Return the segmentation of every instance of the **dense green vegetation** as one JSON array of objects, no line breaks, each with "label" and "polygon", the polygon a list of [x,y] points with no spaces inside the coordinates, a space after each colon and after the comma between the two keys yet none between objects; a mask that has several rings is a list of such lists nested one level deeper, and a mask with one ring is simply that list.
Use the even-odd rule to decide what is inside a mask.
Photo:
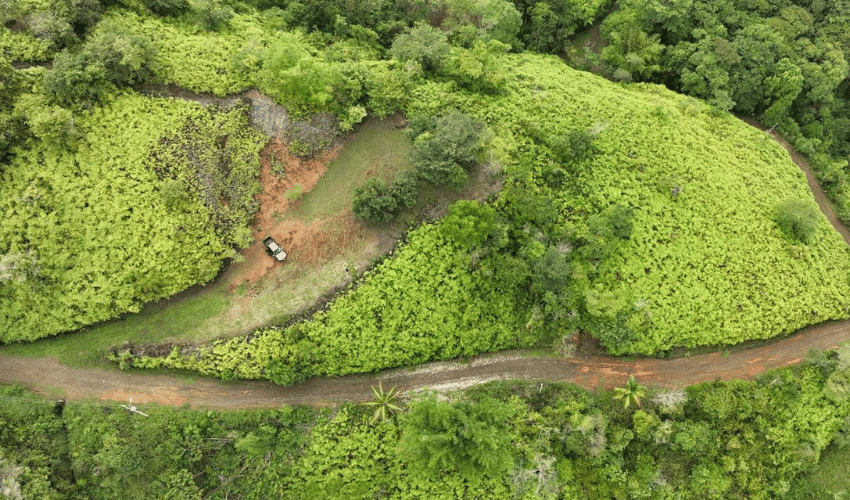
[{"label": "dense green vegetation", "polygon": [[[315,314],[310,321],[298,323],[286,329],[270,329],[254,332],[249,338],[239,337],[193,348],[182,349],[178,346],[166,357],[134,357],[135,349],[124,349],[114,357],[126,364],[143,367],[167,366],[191,369],[228,378],[269,378],[283,385],[313,375],[337,375],[375,370],[434,359],[446,359],[513,347],[533,345],[536,340],[517,319],[516,305],[512,299],[519,291],[506,287],[510,284],[487,279],[489,274],[506,272],[498,267],[503,261],[494,256],[489,260],[473,263],[471,255],[460,246],[443,239],[435,226],[426,225],[411,233],[408,242],[389,259],[368,273],[364,283],[338,298],[328,310]],[[477,271],[478,267],[486,268],[488,273]]]},{"label": "dense green vegetation", "polygon": [[[68,402],[62,409],[13,387],[2,389],[0,411],[0,492],[21,492],[26,498],[266,498],[358,498],[704,499],[826,498],[800,488],[817,480],[818,475],[796,477],[813,470],[832,437],[850,435],[850,391],[838,388],[850,375],[850,353],[846,344],[838,353],[816,353],[809,363],[763,374],[757,381],[716,381],[678,390],[647,389],[637,404],[624,405],[615,391],[593,393],[569,384],[541,384],[516,381],[492,383],[461,394],[420,395],[407,402],[392,397],[391,390],[377,389],[375,403],[318,410],[303,408],[218,412],[139,405],[150,417],[131,414],[115,404]],[[389,409],[374,413],[375,406]]]},{"label": "dense green vegetation", "polygon": [[798,150],[809,156],[821,181],[837,204],[841,219],[850,221],[848,161],[850,150],[850,105],[847,80],[850,45],[847,5],[841,2],[789,1],[745,2],[702,0],[668,2],[618,1],[619,9],[604,21],[601,32],[610,42],[602,51],[602,70],[613,79],[661,82],[672,89],[704,99],[720,110],[730,110],[759,118],[767,127],[773,127],[791,140]]},{"label": "dense green vegetation", "polygon": [[34,142],[14,151],[13,159],[4,167],[0,187],[0,211],[5,222],[2,227],[0,294],[4,306],[0,312],[0,340],[29,340],[73,329],[137,309],[142,302],[171,295],[192,284],[212,280],[224,260],[233,256],[232,247],[246,244],[246,224],[256,210],[252,196],[259,190],[257,154],[261,140],[254,131],[245,127],[248,118],[241,109],[222,112],[175,100],[159,100],[128,94],[115,97],[111,104],[77,113],[71,124],[74,140],[66,147],[36,148]]},{"label": "dense green vegetation", "polygon": [[[181,356],[178,348],[167,358],[132,360],[129,353],[119,356],[133,366],[177,366],[225,376],[270,377],[282,383],[309,375],[380,369],[418,361],[528,345],[585,329],[601,340],[609,352],[651,354],[677,347],[732,343],[784,334],[819,321],[848,315],[850,261],[843,241],[819,213],[809,220],[817,223],[805,246],[776,223],[781,204],[791,195],[808,209],[813,203],[802,175],[779,145],[733,117],[713,113],[708,106],[652,85],[623,89],[594,76],[571,70],[554,58],[521,55],[504,57],[510,83],[499,95],[481,95],[460,89],[452,82],[424,81],[415,88],[409,114],[438,117],[440,109],[455,108],[486,122],[490,132],[490,162],[504,157],[505,187],[494,204],[499,219],[483,225],[475,213],[455,238],[435,239],[446,232],[423,230],[412,236],[415,250],[403,251],[313,321],[250,336],[250,342],[231,340],[199,348],[202,355]],[[444,258],[462,270],[462,281],[441,277]],[[263,371],[268,361],[287,366],[280,376]],[[355,342],[334,350],[341,338]],[[477,226],[489,228],[482,236],[473,233]]]},{"label": "dense green vegetation", "polygon": [[[261,137],[249,127],[244,108],[208,109],[182,101],[142,97],[127,87],[156,82],[223,96],[255,87],[286,106],[293,117],[330,112],[335,130],[349,131],[368,115],[383,117],[401,110],[410,120],[410,162],[418,178],[461,187],[473,165],[501,173],[504,189],[490,202],[459,201],[442,220],[410,231],[401,247],[309,320],[207,344],[169,346],[160,357],[145,357],[133,346],[113,353],[124,366],[185,368],[226,378],[267,378],[285,385],[309,376],[353,373],[557,340],[579,328],[594,334],[611,353],[662,353],[671,349],[775,337],[813,323],[850,316],[850,259],[847,248],[816,209],[800,173],[772,140],[728,115],[729,110],[754,117],[788,137],[810,159],[844,220],[850,220],[847,6],[840,2],[635,1],[577,0],[400,0],[279,2],[275,0],[0,0],[0,342],[31,340],[108,319],[211,278],[237,248],[249,242]],[[499,383],[445,398],[425,394],[404,406],[392,390],[376,390],[376,404],[329,410],[292,409],[219,413],[146,407],[149,419],[97,403],[54,405],[15,388],[0,391],[0,496],[15,498],[423,498],[815,498],[848,493],[829,464],[845,465],[850,428],[850,347],[810,356],[810,363],[765,374],[755,382],[713,382],[678,391],[647,390],[637,379],[609,394],[554,384]],[[384,221],[415,198],[414,178],[404,173],[393,182],[372,181],[354,195],[356,213],[364,219]],[[586,65],[625,85],[616,85],[531,51],[563,54],[568,37],[609,13],[600,30],[607,43]],[[833,438],[833,448],[821,469],[807,476]],[[314,151],[298,139],[290,145],[294,152]],[[219,309],[215,296],[203,308]]]},{"label": "dense green vegetation", "polygon": [[[400,109],[410,118],[411,162],[421,179],[460,187],[472,165],[483,163],[504,176],[504,189],[490,205],[460,205],[445,222],[413,232],[408,246],[310,322],[256,332],[249,342],[224,341],[197,349],[217,355],[183,357],[178,347],[166,361],[120,358],[129,364],[187,366],[224,376],[271,376],[282,382],[320,373],[346,373],[554,340],[579,328],[591,332],[613,353],[660,353],[670,349],[774,337],[809,324],[850,315],[850,261],[844,244],[816,210],[800,174],[777,145],[721,110],[732,109],[771,119],[799,142],[825,126],[822,142],[800,143],[804,152],[842,155],[841,60],[838,9],[814,6],[712,7],[693,2],[656,6],[625,2],[607,18],[602,31],[610,43],[602,52],[603,70],[618,80],[654,80],[707,99],[711,106],[646,83],[624,87],[566,68],[560,60],[521,50],[560,51],[558,40],[607,13],[609,2],[376,1],[368,6],[316,0],[304,3],[147,1],[110,4],[68,1],[50,11],[34,0],[3,11],[9,45],[2,57],[15,64],[52,57],[52,67],[19,70],[2,63],[4,136],[9,215],[23,222],[7,225],[12,238],[3,249],[1,293],[15,304],[4,317],[23,325],[4,340],[30,339],[88,324],[212,277],[218,265],[249,238],[246,223],[255,207],[254,156],[261,140],[238,127],[240,112],[217,113],[170,101],[143,123],[109,125],[109,114],[136,102],[154,103],[117,88],[142,83],[164,83],[221,95],[254,86],[286,105],[294,116],[331,111],[340,130],[349,130],[370,113],[382,117]],[[81,177],[98,176],[111,157],[92,156],[91,150],[109,149],[110,140],[130,145],[120,179],[146,183],[142,189],[124,189],[135,207],[145,192],[156,193],[147,226],[127,223],[129,237],[114,229],[104,241],[90,235],[92,225],[68,254],[94,256],[80,265],[34,246],[68,210],[64,201],[45,204],[41,181],[79,169]],[[361,218],[385,220],[413,198],[411,181],[393,187],[373,182],[356,196]],[[705,42],[733,63],[722,73],[687,50],[699,48],[689,14],[704,18]],[[74,193],[67,206],[96,206],[107,213],[91,215],[105,228],[130,221],[123,208],[75,196],[87,190],[65,183]],[[145,246],[136,271],[122,265],[128,250],[105,256],[113,240]],[[187,249],[156,272],[150,269],[165,250]],[[813,49],[812,34],[822,26],[828,48]],[[59,241],[74,240],[75,226],[60,224]],[[353,353],[335,352],[341,337],[359,346]],[[109,126],[127,133],[106,138],[95,132]],[[37,314],[54,301],[62,299],[52,317]],[[199,233],[210,246],[184,244]],[[151,224],[169,224],[184,241]],[[173,214],[187,214],[185,223],[171,224]]]}]

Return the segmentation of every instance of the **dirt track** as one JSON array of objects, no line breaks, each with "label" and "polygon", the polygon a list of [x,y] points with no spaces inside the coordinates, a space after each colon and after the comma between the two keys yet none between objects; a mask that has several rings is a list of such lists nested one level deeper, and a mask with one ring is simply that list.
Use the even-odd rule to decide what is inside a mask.
[{"label": "dirt track", "polygon": [[[790,337],[761,347],[734,351],[728,354],[714,353],[674,359],[644,359],[629,361],[611,357],[582,355],[569,359],[540,358],[518,351],[478,357],[467,363],[431,363],[408,369],[391,370],[372,375],[357,375],[330,379],[318,378],[290,387],[282,387],[266,382],[226,382],[200,377],[194,380],[154,374],[71,368],[60,365],[55,359],[0,357],[0,383],[19,383],[35,390],[71,401],[94,399],[125,401],[131,397],[136,403],[156,402],[161,404],[226,409],[279,406],[283,404],[332,404],[345,401],[364,401],[372,398],[371,387],[381,381],[385,387],[397,386],[404,391],[425,388],[446,389],[461,388],[491,380],[514,378],[544,381],[569,381],[591,388],[621,386],[632,373],[643,383],[652,386],[672,388],[715,379],[750,378],[768,369],[799,363],[811,347],[829,349],[850,338],[850,320],[822,324],[807,328]],[[850,232],[837,219],[826,197],[815,181],[807,162],[780,140],[806,175],[819,204],[830,221],[850,245]]]}]

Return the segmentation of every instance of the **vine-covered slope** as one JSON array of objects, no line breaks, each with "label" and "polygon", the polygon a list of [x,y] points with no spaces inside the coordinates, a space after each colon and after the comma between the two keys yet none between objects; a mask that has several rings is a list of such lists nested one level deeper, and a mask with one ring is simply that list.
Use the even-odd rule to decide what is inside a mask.
[{"label": "vine-covered slope", "polygon": [[[713,113],[708,106],[653,85],[622,86],[568,68],[555,58],[527,54],[503,56],[499,66],[507,84],[501,92],[487,95],[460,90],[455,81],[421,81],[407,110],[411,116],[440,114],[443,109],[458,109],[485,120],[492,134],[489,146],[491,166],[501,162],[507,184],[496,202],[497,228],[478,248],[448,250],[473,278],[455,281],[453,272],[435,280],[433,270],[449,257],[422,258],[446,253],[446,230],[421,229],[412,236],[413,243],[313,321],[192,350],[188,358],[176,350],[168,358],[134,360],[138,366],[179,366],[227,376],[268,377],[285,383],[308,375],[349,373],[522,345],[572,333],[576,326],[589,330],[613,353],[657,353],[674,347],[737,343],[749,339],[774,337],[820,321],[848,316],[850,260],[843,240],[818,212],[813,235],[804,244],[777,224],[779,207],[790,197],[809,209],[815,206],[803,176],[780,145],[732,116]],[[586,148],[562,145],[576,137],[586,137]],[[514,335],[493,332],[513,329]]]},{"label": "vine-covered slope", "polygon": [[248,117],[237,108],[228,112],[211,111],[192,103],[124,94],[110,103],[81,113],[75,123],[77,138],[72,148],[21,148],[3,169],[0,187],[0,253],[2,260],[0,286],[0,341],[30,340],[91,324],[137,308],[142,302],[169,296],[195,283],[212,280],[224,260],[233,255],[232,245],[245,244],[247,222],[256,209],[252,195],[259,190],[257,154],[264,138],[246,126]]}]

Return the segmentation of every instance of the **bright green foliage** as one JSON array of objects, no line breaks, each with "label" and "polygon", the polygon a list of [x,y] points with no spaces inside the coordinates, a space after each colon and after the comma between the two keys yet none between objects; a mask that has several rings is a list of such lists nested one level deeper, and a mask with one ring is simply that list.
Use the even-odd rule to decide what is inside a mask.
[{"label": "bright green foliage", "polygon": [[[199,355],[183,354],[176,348],[167,358],[134,357],[128,352],[114,356],[131,366],[146,367],[166,366],[189,369],[219,376],[246,378],[265,378],[269,372],[278,373],[282,362],[300,376],[335,375],[371,371],[436,359],[448,359],[512,347],[533,345],[535,339],[521,325],[513,298],[523,283],[489,280],[487,276],[470,268],[469,256],[463,249],[443,239],[435,226],[423,226],[410,234],[408,243],[395,252],[394,257],[370,272],[362,284],[336,300],[326,311],[315,314],[312,320],[294,325],[284,330],[268,329],[255,332],[249,340],[238,338],[220,341],[199,347]],[[497,262],[488,262],[488,266],[497,267]]]},{"label": "bright green foliage", "polygon": [[12,61],[28,62],[29,61],[39,61],[47,59],[50,51],[51,42],[36,38],[26,33],[16,33],[3,26],[0,29],[0,47],[4,48],[4,56]]},{"label": "bright green foliage", "polygon": [[[808,246],[793,245],[775,223],[776,204],[789,197],[811,199],[801,173],[775,142],[730,116],[715,115],[710,108],[655,86],[637,85],[623,89],[594,76],[568,69],[557,59],[530,55],[504,55],[510,73],[505,93],[483,97],[456,90],[451,82],[427,82],[417,86],[409,112],[414,117],[434,116],[453,108],[463,111],[436,119],[410,119],[415,155],[436,176],[465,170],[448,157],[476,161],[478,120],[487,121],[493,147],[510,161],[504,168],[508,180],[494,207],[506,226],[492,235],[505,248],[487,254],[479,269],[462,267],[466,257],[453,244],[425,230],[357,290],[339,299],[315,320],[291,327],[284,336],[275,330],[262,332],[248,343],[232,341],[205,347],[204,361],[183,359],[177,354],[167,360],[139,360],[138,365],[166,365],[262,378],[267,363],[278,359],[301,375],[363,371],[523,344],[584,328],[614,353],[654,353],[675,347],[735,343],[751,338],[771,338],[817,322],[848,316],[850,263],[842,239],[821,220]],[[501,325],[524,325],[518,339],[501,330]]]},{"label": "bright green foliage", "polygon": [[49,104],[43,96],[31,94],[26,94],[19,97],[15,105],[14,116],[26,122],[35,137],[49,147],[61,148],[73,146],[75,141],[79,139],[80,134],[76,129],[72,112],[59,106]]},{"label": "bright green foliage", "polygon": [[443,237],[459,246],[467,248],[481,246],[496,228],[496,211],[490,205],[483,205],[471,200],[462,200],[453,204],[449,209],[449,215],[445,217],[440,226],[440,232]]},{"label": "bright green foliage", "polygon": [[779,227],[789,235],[802,243],[809,243],[812,239],[816,232],[818,224],[822,218],[817,208],[809,201],[798,199],[787,199],[778,204],[777,209],[776,220]]},{"label": "bright green foliage", "polygon": [[234,55],[244,47],[264,47],[271,37],[254,14],[235,15],[229,22],[230,27],[225,33],[199,32],[193,26],[170,19],[136,15],[128,12],[116,13],[105,16],[117,25],[137,35],[146,37],[151,41],[155,55],[153,63],[157,82],[174,84],[196,92],[210,92],[220,96],[241,91],[257,83],[252,79],[257,75],[249,75],[259,64],[257,57],[243,58],[242,64],[251,68],[236,69],[231,62]]},{"label": "bright green foliage", "polygon": [[342,76],[334,66],[310,55],[305,44],[296,36],[285,34],[280,40],[269,48],[263,59],[263,71],[260,83],[263,90],[284,104],[299,111],[313,111],[324,110],[333,99],[335,86],[341,84]]},{"label": "bright green foliage", "polygon": [[149,99],[129,94],[118,97],[109,107],[92,109],[78,116],[74,123],[83,136],[74,152],[60,149],[20,149],[2,175],[0,210],[3,220],[0,250],[9,277],[0,281],[0,337],[1,341],[30,340],[87,325],[138,309],[140,303],[173,294],[191,285],[212,279],[224,259],[232,255],[232,246],[246,243],[245,225],[255,210],[253,195],[259,191],[257,153],[264,140],[246,127],[247,118],[238,111],[215,113],[186,102]]},{"label": "bright green foliage", "polygon": [[[510,68],[508,93],[486,99],[455,91],[441,83],[427,83],[418,87],[411,113],[426,115],[449,106],[487,121],[495,144],[504,144],[513,159],[507,170],[510,178],[497,203],[520,228],[530,220],[556,246],[571,238],[574,283],[583,298],[581,324],[615,353],[653,353],[678,345],[690,346],[739,342],[745,339],[774,337],[826,319],[847,317],[850,293],[846,279],[850,266],[843,241],[820,217],[809,247],[793,246],[774,222],[777,204],[788,197],[812,200],[801,173],[782,148],[761,133],[730,116],[714,116],[706,106],[694,103],[656,86],[642,85],[621,89],[594,76],[569,70],[559,60],[527,55],[506,55],[504,64]],[[587,131],[593,153],[580,160],[566,159],[570,147],[549,148],[553,137],[568,137],[574,130]],[[525,252],[540,256],[547,245],[528,241]],[[527,229],[510,233],[515,239],[528,238]]]}]

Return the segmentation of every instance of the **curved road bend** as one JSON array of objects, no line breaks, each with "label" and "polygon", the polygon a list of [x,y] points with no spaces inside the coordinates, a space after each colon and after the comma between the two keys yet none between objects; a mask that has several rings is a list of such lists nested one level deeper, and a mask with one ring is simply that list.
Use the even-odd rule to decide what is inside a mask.
[{"label": "curved road bend", "polygon": [[[725,355],[713,353],[673,359],[642,359],[631,361],[605,356],[579,356],[568,359],[530,357],[520,351],[480,356],[467,363],[434,362],[407,369],[389,370],[378,374],[356,375],[334,378],[315,378],[293,386],[283,387],[268,382],[252,381],[224,382],[207,377],[181,378],[146,372],[121,372],[114,370],[73,368],[65,366],[50,358],[24,358],[0,356],[0,383],[17,383],[42,393],[72,401],[91,399],[125,401],[132,397],[136,403],[154,402],[167,405],[227,409],[269,407],[299,404],[323,405],[372,399],[371,387],[380,381],[386,388],[396,386],[403,391],[427,388],[442,389],[462,388],[491,380],[516,378],[540,381],[568,381],[591,388],[623,385],[631,373],[645,384],[669,388],[675,388],[717,379],[750,378],[766,370],[801,362],[810,347],[829,349],[850,338],[850,320],[817,325],[804,329],[792,336],[760,347],[735,351]],[[780,138],[774,137],[788,150],[795,162],[804,172],[820,208],[849,245],[850,231],[838,220],[828,199],[816,181],[807,162]]]}]

